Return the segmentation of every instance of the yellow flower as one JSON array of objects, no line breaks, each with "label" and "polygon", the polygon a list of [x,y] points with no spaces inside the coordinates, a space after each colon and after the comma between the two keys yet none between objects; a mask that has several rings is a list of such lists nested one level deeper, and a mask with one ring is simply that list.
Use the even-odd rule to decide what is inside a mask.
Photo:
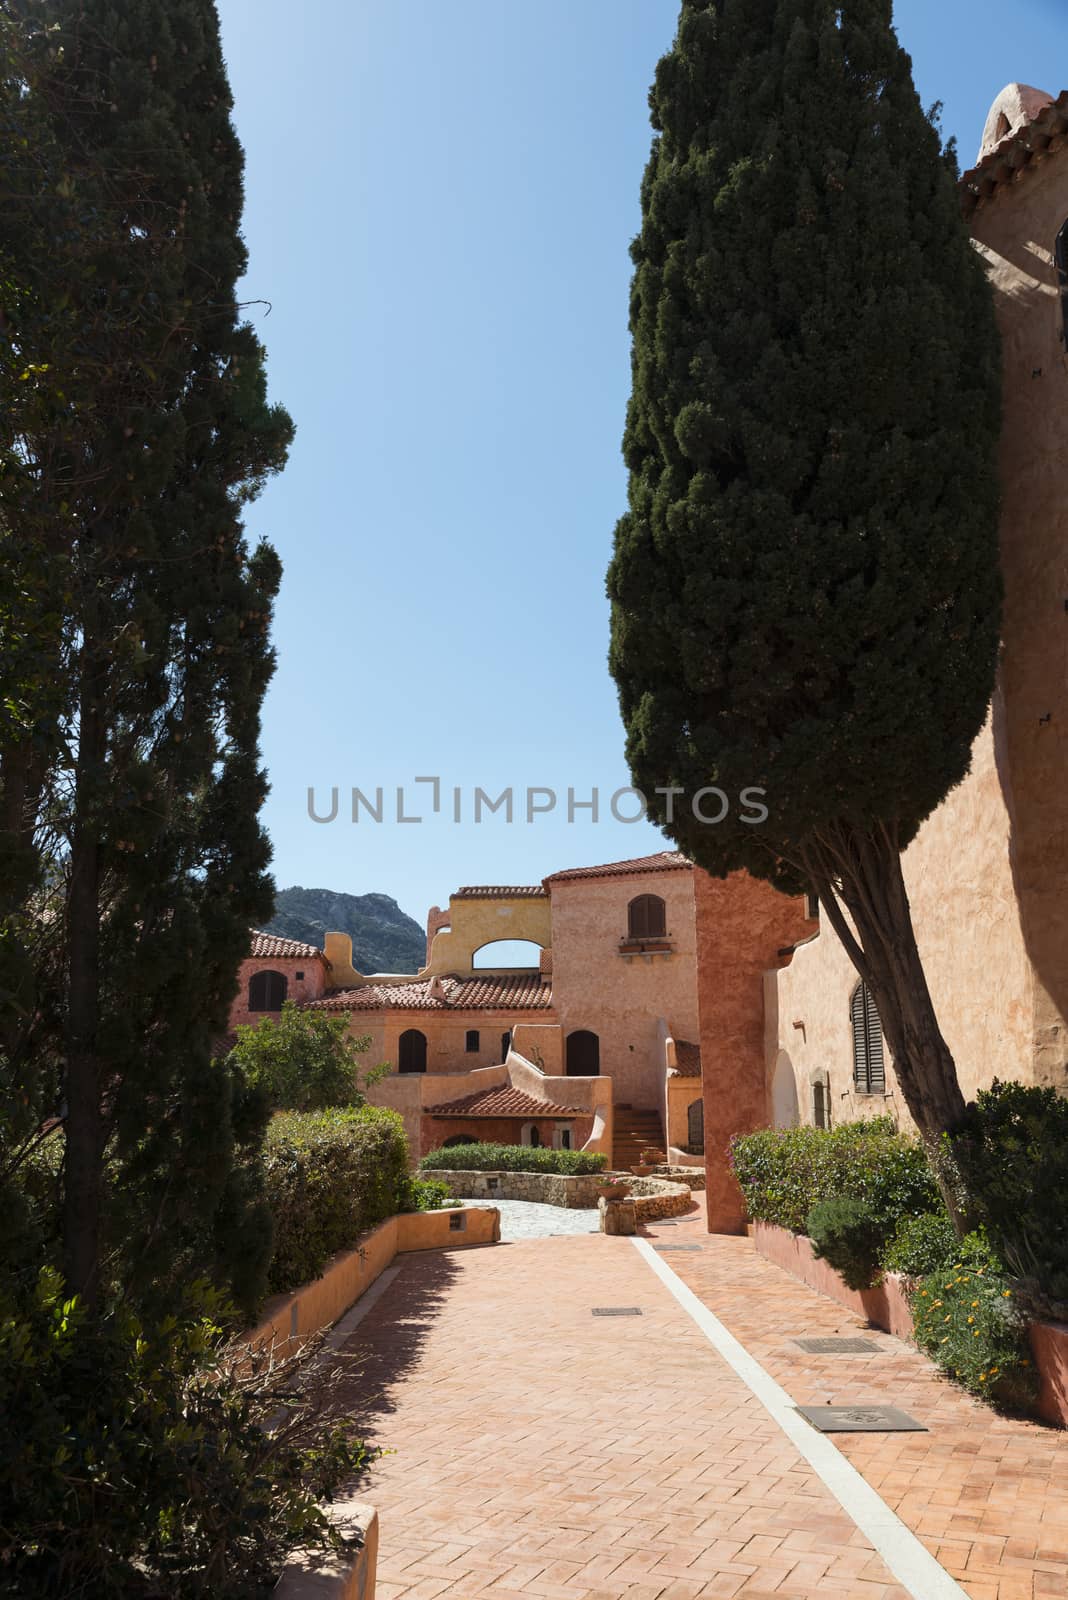
[{"label": "yellow flower", "polygon": [[973,1338],[976,1338],[980,1336],[979,1330],[975,1330],[973,1333]]},{"label": "yellow flower", "polygon": [[1021,1358],[1020,1365],[1025,1367],[1030,1365],[1029,1359],[1025,1358]]},{"label": "yellow flower", "polygon": [[997,1375],[1000,1369],[996,1366],[990,1369],[991,1375]]},{"label": "yellow flower", "polygon": [[1011,1291],[1007,1290],[1002,1292],[1002,1297],[1007,1298],[1011,1297]]},{"label": "yellow flower", "polygon": [[979,1376],[979,1381],[982,1382],[986,1381],[987,1377],[987,1373],[980,1373]]},{"label": "yellow flower", "polygon": [[976,1299],[971,1302],[972,1307],[978,1307],[979,1301]]},{"label": "yellow flower", "polygon": [[921,1290],[921,1297],[927,1297],[928,1293],[929,1292],[925,1290]]},{"label": "yellow flower", "polygon": [[947,1336],[940,1341],[941,1344],[945,1344],[945,1343],[949,1342],[948,1336]]},{"label": "yellow flower", "polygon": [[932,1309],[942,1306],[943,1303],[941,1299],[937,1299],[932,1302]]},{"label": "yellow flower", "polygon": [[969,1324],[973,1324],[975,1320],[973,1316],[969,1316],[967,1320]]},{"label": "yellow flower", "polygon": [[947,1316],[943,1319],[945,1323],[951,1322],[951,1314],[947,1314]]}]

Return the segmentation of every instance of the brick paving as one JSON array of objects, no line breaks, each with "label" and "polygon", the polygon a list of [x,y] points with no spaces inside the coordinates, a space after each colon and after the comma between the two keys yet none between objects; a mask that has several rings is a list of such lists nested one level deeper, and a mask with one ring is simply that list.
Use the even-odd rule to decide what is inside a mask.
[{"label": "brick paving", "polygon": [[[412,1256],[343,1350],[350,1373],[335,1388],[335,1403],[390,1453],[360,1492],[380,1509],[379,1600],[706,1600],[726,1596],[782,1600],[850,1596],[857,1600],[908,1600],[881,1560],[820,1480],[626,1240],[598,1236],[536,1239],[496,1247]],[[856,1330],[858,1321],[756,1255],[749,1241],[707,1237],[699,1217],[649,1234],[665,1243],[700,1242],[703,1250],[663,1258],[801,1404],[862,1399],[898,1403],[932,1426],[931,1434],[838,1436],[842,1450],[975,1600],[1041,1600],[1068,1593],[1068,1436],[1039,1426],[1000,1420],[938,1378],[922,1356],[877,1332],[880,1357],[805,1356],[788,1336]],[[640,1306],[642,1317],[593,1318],[592,1306]]]}]

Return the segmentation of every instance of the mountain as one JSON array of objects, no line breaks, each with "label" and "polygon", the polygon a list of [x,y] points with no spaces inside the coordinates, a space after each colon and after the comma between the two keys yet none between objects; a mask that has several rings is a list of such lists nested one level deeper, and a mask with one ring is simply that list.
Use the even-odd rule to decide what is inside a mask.
[{"label": "mountain", "polygon": [[361,973],[413,973],[425,965],[426,932],[386,894],[353,895],[326,889],[295,886],[276,890],[274,917],[263,926],[265,931],[311,943],[323,949],[325,932],[338,931],[351,935],[354,967]]}]

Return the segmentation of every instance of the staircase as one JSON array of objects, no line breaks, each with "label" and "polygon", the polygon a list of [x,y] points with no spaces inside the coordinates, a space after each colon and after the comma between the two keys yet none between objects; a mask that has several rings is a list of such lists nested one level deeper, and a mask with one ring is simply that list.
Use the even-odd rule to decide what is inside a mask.
[{"label": "staircase", "polygon": [[629,1105],[615,1105],[613,1116],[613,1142],[612,1165],[615,1170],[626,1171],[639,1162],[642,1151],[647,1148],[653,1148],[659,1151],[664,1151],[662,1124],[660,1114],[653,1110],[636,1109]]}]

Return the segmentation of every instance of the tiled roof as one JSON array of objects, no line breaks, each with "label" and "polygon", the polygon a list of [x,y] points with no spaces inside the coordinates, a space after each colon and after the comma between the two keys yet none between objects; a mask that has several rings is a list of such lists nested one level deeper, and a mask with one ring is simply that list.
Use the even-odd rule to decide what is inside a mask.
[{"label": "tiled roof", "polygon": [[984,155],[973,169],[964,173],[959,183],[963,213],[968,216],[1002,185],[1011,182],[1039,163],[1047,153],[1052,153],[1051,145],[1055,139],[1063,143],[1065,130],[1068,126],[1068,91],[1062,91],[1056,99],[1041,107],[1031,119],[1018,126]]},{"label": "tiled roof", "polygon": [[315,959],[326,960],[323,951],[317,947],[308,943],[275,935],[251,928],[251,945],[248,958],[255,959]]},{"label": "tiled roof", "polygon": [[462,886],[451,895],[449,899],[485,899],[546,897],[547,891],[542,885],[512,886],[490,885],[482,886]]},{"label": "tiled roof", "polygon": [[692,870],[692,863],[679,851],[664,851],[653,855],[596,866],[573,868],[556,872],[544,880],[547,886],[558,882],[614,876],[625,876],[677,870]]},{"label": "tiled roof", "polygon": [[544,1116],[572,1118],[585,1115],[583,1111],[538,1099],[522,1090],[509,1086],[479,1090],[452,1102],[424,1109],[423,1115],[442,1117],[534,1117]]},{"label": "tiled roof", "polygon": [[701,1054],[699,1045],[683,1040],[675,1040],[676,1062],[676,1076],[701,1078]]},{"label": "tiled roof", "polygon": [[[313,1008],[337,1011],[392,1009],[410,1010],[545,1009],[552,1005],[551,986],[538,972],[515,975],[490,975],[465,978],[450,976],[407,984],[371,983],[358,988],[338,989],[308,1004]],[[435,982],[440,986],[438,994],[430,993]]]}]

